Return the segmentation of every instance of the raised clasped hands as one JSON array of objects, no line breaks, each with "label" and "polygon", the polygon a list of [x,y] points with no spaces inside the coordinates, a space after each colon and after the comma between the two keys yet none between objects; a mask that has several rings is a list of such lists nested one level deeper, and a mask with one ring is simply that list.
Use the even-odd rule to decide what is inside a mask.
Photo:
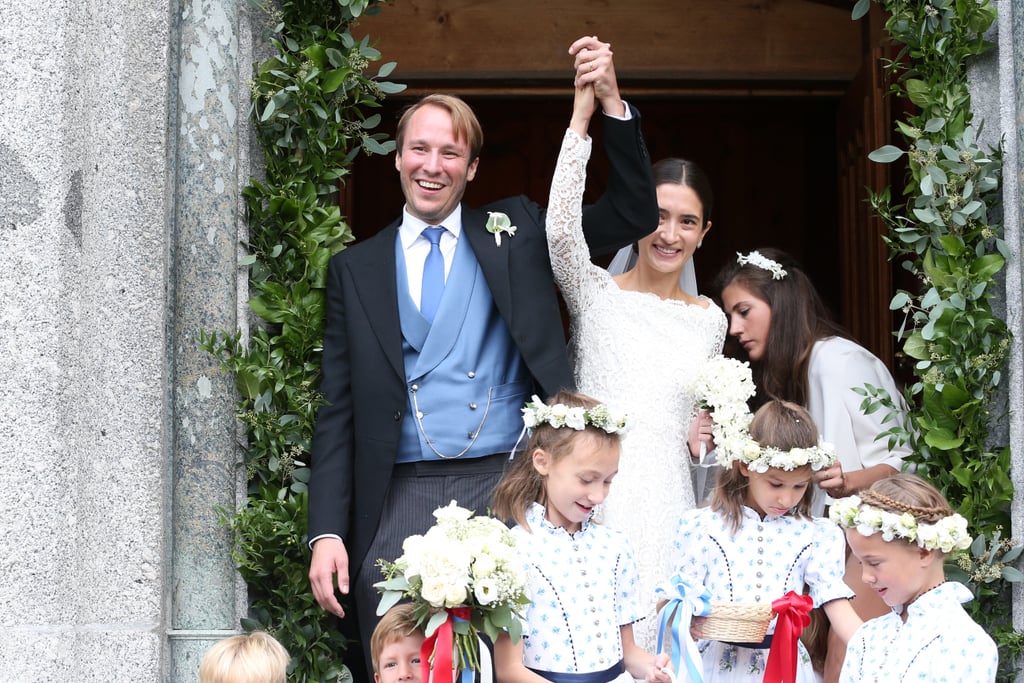
[{"label": "raised clasped hands", "polygon": [[618,88],[610,44],[601,41],[595,36],[585,36],[576,40],[569,48],[569,54],[574,57],[574,66],[576,73],[574,83],[577,89],[592,84],[596,99],[600,101],[603,111],[607,114],[621,117],[627,113]]},{"label": "raised clasped hands", "polygon": [[317,603],[326,611],[341,617],[345,617],[345,612],[335,594],[335,575],[337,579],[337,585],[343,595],[349,593],[348,553],[343,541],[333,537],[324,537],[314,541],[309,573],[310,584]]}]

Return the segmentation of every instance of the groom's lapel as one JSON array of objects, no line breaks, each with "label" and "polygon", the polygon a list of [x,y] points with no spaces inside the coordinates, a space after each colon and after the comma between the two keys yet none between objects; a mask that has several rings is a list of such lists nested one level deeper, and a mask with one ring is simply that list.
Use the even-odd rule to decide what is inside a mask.
[{"label": "groom's lapel", "polygon": [[395,253],[395,241],[400,221],[396,221],[364,244],[359,259],[352,259],[350,266],[357,289],[357,293],[373,333],[377,338],[389,362],[400,377],[405,376],[400,322],[399,318]]},{"label": "groom's lapel", "polygon": [[469,241],[486,280],[496,306],[511,329],[512,302],[509,266],[510,243],[511,237],[503,234],[501,246],[496,245],[494,236],[486,230],[487,212],[479,209],[463,208],[462,221],[463,232]]}]

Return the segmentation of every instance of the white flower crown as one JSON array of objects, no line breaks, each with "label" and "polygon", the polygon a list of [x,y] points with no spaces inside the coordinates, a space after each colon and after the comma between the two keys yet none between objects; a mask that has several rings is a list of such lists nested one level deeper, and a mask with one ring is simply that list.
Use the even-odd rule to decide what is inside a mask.
[{"label": "white flower crown", "polygon": [[599,428],[610,434],[624,434],[628,427],[626,415],[615,411],[603,404],[598,404],[592,408],[570,407],[560,403],[549,406],[536,395],[532,395],[532,401],[527,403],[522,409],[524,425],[530,430],[541,424],[547,424],[555,428],[568,427],[581,432],[588,426]]},{"label": "white flower crown", "polygon": [[836,448],[828,442],[820,441],[816,446],[807,448],[795,448],[785,451],[772,447],[763,447],[748,435],[732,442],[719,445],[717,459],[719,464],[726,469],[731,469],[733,462],[743,461],[750,470],[764,474],[770,467],[790,471],[808,465],[815,471],[828,467],[837,460]]},{"label": "white flower crown", "polygon": [[910,512],[898,513],[889,511],[864,503],[859,496],[854,495],[834,502],[830,509],[829,516],[832,521],[847,529],[854,528],[863,536],[870,536],[880,531],[884,541],[889,542],[897,538],[916,544],[926,550],[940,550],[944,553],[966,549],[971,546],[973,540],[967,529],[967,520],[956,512],[931,524],[919,522]]},{"label": "white flower crown", "polygon": [[745,255],[737,252],[737,261],[741,266],[749,264],[767,271],[771,272],[773,279],[780,280],[786,277],[787,272],[778,261],[767,258],[758,251],[754,250]]}]

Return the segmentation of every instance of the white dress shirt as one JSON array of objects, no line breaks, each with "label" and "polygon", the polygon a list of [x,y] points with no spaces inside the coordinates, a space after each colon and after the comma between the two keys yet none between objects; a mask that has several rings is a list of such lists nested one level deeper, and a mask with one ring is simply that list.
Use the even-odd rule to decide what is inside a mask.
[{"label": "white dress shirt", "polygon": [[428,227],[444,227],[446,231],[442,235],[439,244],[444,261],[444,272],[446,281],[453,262],[454,253],[461,233],[461,204],[459,204],[451,214],[438,224],[429,224],[411,215],[406,208],[403,208],[403,219],[399,229],[399,238],[405,258],[409,294],[418,307],[420,306],[423,272],[425,260],[431,248],[430,242],[421,232]]}]

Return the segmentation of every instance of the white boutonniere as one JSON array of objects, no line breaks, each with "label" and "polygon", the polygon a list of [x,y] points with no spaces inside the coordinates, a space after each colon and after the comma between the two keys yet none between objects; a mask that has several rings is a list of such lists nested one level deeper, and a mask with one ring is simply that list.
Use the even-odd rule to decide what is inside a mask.
[{"label": "white boutonniere", "polygon": [[515,234],[517,227],[512,225],[508,215],[501,212],[488,212],[488,219],[486,223],[485,228],[494,235],[496,246],[501,247],[502,233],[507,233],[511,238]]}]

